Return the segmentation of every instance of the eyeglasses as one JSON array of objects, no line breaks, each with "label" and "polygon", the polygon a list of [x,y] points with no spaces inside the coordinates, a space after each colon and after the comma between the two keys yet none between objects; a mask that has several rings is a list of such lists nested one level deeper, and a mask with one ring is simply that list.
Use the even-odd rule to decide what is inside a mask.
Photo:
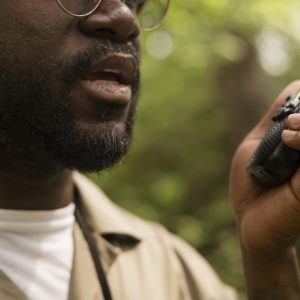
[{"label": "eyeglasses", "polygon": [[[138,18],[141,29],[145,31],[150,31],[155,29],[159,27],[166,15],[169,7],[170,0],[120,0],[123,2],[129,7]],[[68,14],[75,17],[84,17],[89,15],[96,11],[100,5],[102,0],[56,0],[59,6]]]}]

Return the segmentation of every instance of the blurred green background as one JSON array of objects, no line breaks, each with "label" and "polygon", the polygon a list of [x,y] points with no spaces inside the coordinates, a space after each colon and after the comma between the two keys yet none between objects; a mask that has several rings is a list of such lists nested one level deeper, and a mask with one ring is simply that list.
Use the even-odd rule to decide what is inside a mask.
[{"label": "blurred green background", "polygon": [[240,253],[228,197],[228,175],[231,158],[236,147],[245,134],[259,119],[277,94],[291,81],[298,78],[298,68],[300,64],[300,0],[177,0],[172,1],[168,17],[160,29],[150,33],[143,33],[142,93],[138,110],[134,142],[130,153],[123,163],[112,170],[99,175],[94,173],[90,175],[115,202],[144,218],[162,223],[170,230],[178,234],[199,250],[210,262],[224,281],[238,289],[243,300],[244,286]]}]

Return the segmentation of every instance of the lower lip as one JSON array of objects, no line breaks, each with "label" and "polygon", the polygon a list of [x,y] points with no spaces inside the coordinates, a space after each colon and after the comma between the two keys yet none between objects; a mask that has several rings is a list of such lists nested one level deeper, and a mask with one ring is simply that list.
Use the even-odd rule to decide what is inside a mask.
[{"label": "lower lip", "polygon": [[121,104],[127,104],[131,101],[132,95],[132,91],[131,86],[119,83],[119,82],[104,80],[82,80],[81,83],[82,83],[81,87],[82,87],[84,91],[88,96],[93,98],[100,102],[104,103]]}]

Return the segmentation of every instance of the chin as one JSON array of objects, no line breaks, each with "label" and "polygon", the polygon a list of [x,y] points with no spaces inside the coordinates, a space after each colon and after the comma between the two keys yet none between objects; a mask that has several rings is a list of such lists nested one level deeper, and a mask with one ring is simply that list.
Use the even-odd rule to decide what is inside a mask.
[{"label": "chin", "polygon": [[125,122],[108,121],[95,124],[80,123],[74,131],[70,131],[68,135],[56,140],[49,148],[50,154],[58,164],[67,169],[75,169],[84,172],[98,172],[112,167],[116,164],[121,161],[128,151],[131,143],[132,137],[131,127]]}]

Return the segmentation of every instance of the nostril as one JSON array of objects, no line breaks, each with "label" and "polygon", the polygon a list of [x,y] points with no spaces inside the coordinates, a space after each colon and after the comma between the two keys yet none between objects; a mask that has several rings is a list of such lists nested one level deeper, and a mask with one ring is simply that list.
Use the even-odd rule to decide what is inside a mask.
[{"label": "nostril", "polygon": [[124,42],[128,42],[132,41],[138,37],[139,36],[139,32],[137,31],[132,32],[127,35],[121,34],[117,34],[119,33],[110,29],[98,29],[89,34],[93,36],[93,37],[100,38],[108,39],[114,41],[123,43]]},{"label": "nostril", "polygon": [[135,39],[139,36],[140,32],[138,31],[136,31],[132,33],[128,36],[128,40],[131,41]]},{"label": "nostril", "polygon": [[133,40],[139,37],[141,30],[140,31],[140,26],[135,22],[134,26],[132,27],[132,31],[129,35],[128,39],[132,41]]},{"label": "nostril", "polygon": [[98,29],[91,33],[96,37],[100,37],[104,38],[115,39],[116,34],[112,29],[108,28],[102,28]]}]

